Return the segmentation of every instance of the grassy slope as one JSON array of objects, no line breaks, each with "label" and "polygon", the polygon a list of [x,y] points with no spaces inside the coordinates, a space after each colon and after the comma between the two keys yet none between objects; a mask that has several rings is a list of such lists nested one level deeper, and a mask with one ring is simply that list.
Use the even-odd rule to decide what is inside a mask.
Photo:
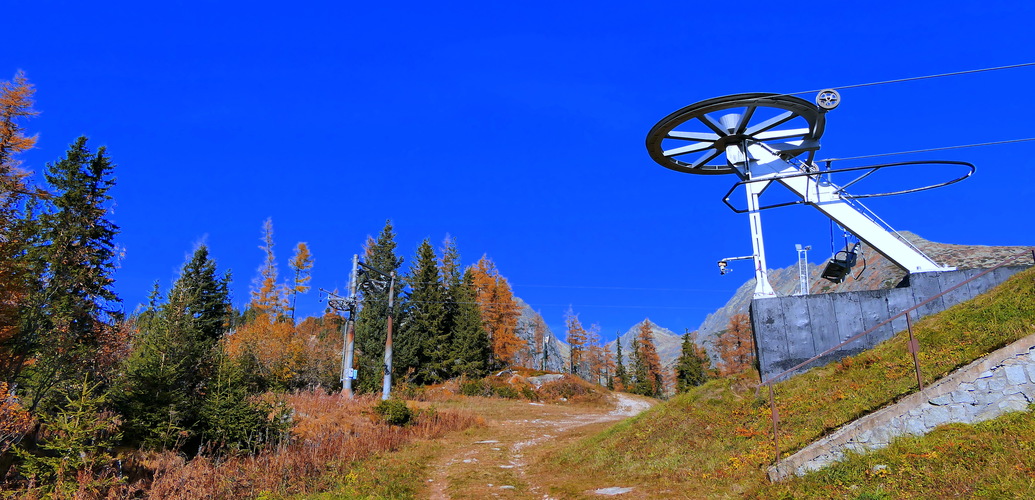
[{"label": "grassy slope", "polygon": [[924,437],[898,439],[887,448],[867,455],[857,455],[844,462],[793,481],[768,486],[757,493],[764,498],[896,498],[1031,498],[1035,489],[1035,412],[1017,412],[975,425],[953,424],[941,427]]},{"label": "grassy slope", "polygon": [[[549,463],[542,464],[543,470],[565,470],[564,476],[552,482],[555,494],[574,497],[579,491],[613,484],[617,476],[645,496],[730,497],[749,495],[768,496],[765,468],[774,461],[768,392],[757,393],[751,380],[757,380],[757,374],[736,380],[716,380],[552,456]],[[903,333],[871,350],[843,361],[814,370],[776,385],[777,403],[780,414],[780,445],[784,457],[846,423],[886,405],[915,390],[915,376]],[[991,292],[913,325],[921,346],[920,361],[926,384],[1014,340],[1035,332],[1035,269],[1018,274]]]}]

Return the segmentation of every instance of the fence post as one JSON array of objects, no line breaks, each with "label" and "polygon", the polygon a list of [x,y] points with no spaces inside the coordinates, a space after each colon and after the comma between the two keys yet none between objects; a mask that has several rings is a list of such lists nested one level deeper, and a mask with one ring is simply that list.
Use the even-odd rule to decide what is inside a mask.
[{"label": "fence post", "polygon": [[909,337],[909,350],[913,359],[917,382],[918,382],[918,390],[921,391],[924,389],[922,379],[918,358],[919,344],[915,338],[913,333],[912,324],[909,311],[907,311],[905,315]]}]

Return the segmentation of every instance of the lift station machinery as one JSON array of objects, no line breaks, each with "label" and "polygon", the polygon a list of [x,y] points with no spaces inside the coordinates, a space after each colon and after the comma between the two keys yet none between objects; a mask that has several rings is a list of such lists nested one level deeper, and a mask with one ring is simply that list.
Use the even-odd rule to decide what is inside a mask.
[{"label": "lift station machinery", "polygon": [[[867,245],[910,273],[954,270],[938,264],[896,233],[878,217],[858,202],[858,198],[881,196],[926,190],[960,181],[974,172],[973,165],[965,162],[947,161],[906,162],[832,170],[820,168],[814,160],[825,125],[825,114],[839,105],[840,97],[834,89],[818,93],[816,104],[792,95],[764,93],[744,93],[710,99],[682,108],[659,121],[649,132],[645,143],[652,159],[664,167],[680,172],[707,175],[735,174],[739,179],[723,200],[734,211],[748,213],[754,255],[746,257],[754,261],[756,284],[754,298],[776,296],[768,280],[760,213],[763,209],[792,204],[807,204],[817,209]],[[965,175],[944,183],[896,192],[853,196],[844,189],[881,168],[916,164],[949,164],[970,167]],[[824,268],[823,277],[837,282],[842,281],[855,262],[855,247],[836,253]],[[796,195],[794,202],[762,207],[759,197],[773,183],[782,185]],[[842,187],[830,181],[830,174],[850,171],[861,172],[860,176]],[[736,209],[729,201],[730,194],[743,185],[747,196],[747,209]]]}]

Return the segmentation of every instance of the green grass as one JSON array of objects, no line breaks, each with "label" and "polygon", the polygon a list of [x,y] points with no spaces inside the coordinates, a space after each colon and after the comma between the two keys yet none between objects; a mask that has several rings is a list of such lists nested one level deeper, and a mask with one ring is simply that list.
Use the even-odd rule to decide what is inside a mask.
[{"label": "green grass", "polygon": [[952,424],[942,427],[921,438],[904,438],[895,441],[887,448],[865,455],[854,455],[842,463],[788,482],[768,486],[757,492],[760,498],[995,498],[1030,498],[1035,492],[1035,412],[1017,412],[975,425]]},{"label": "green grass", "polygon": [[[659,488],[673,488],[693,497],[740,497],[747,494],[759,494],[768,483],[764,470],[775,461],[767,390],[757,391],[757,373],[735,379],[715,380],[550,457],[548,467],[564,467],[586,489],[620,476],[629,485],[639,485],[644,493],[664,494]],[[887,405],[916,390],[916,382],[904,332],[871,350],[776,384],[776,396],[780,419],[779,444],[784,457],[847,423]],[[1026,270],[985,295],[914,323],[914,332],[921,345],[920,363],[926,385],[959,367],[1027,335],[1035,333],[1035,270]]]}]

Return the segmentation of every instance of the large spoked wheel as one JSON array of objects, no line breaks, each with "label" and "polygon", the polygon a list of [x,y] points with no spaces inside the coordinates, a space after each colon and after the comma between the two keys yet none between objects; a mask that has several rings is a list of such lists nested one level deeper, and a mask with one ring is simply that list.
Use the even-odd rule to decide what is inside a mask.
[{"label": "large spoked wheel", "polygon": [[724,174],[736,172],[725,157],[726,145],[748,142],[761,144],[787,160],[807,152],[809,164],[818,148],[825,122],[824,111],[811,102],[793,96],[764,93],[747,93],[714,98],[696,103],[674,112],[657,123],[648,134],[646,144],[650,156],[664,167],[681,172],[700,174]]}]

